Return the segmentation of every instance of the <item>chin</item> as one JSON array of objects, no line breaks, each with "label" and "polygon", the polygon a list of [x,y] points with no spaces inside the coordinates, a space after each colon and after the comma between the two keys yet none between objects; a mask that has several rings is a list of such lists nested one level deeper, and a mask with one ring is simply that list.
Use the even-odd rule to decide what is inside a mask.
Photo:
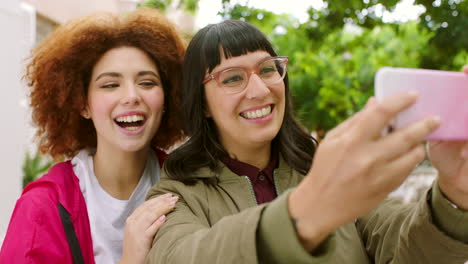
[{"label": "chin", "polygon": [[270,131],[272,132],[263,133],[252,139],[253,142],[264,143],[271,143],[273,140],[277,135],[279,131]]},{"label": "chin", "polygon": [[142,150],[148,145],[142,144],[122,144],[121,143],[120,148],[123,152],[137,152]]}]

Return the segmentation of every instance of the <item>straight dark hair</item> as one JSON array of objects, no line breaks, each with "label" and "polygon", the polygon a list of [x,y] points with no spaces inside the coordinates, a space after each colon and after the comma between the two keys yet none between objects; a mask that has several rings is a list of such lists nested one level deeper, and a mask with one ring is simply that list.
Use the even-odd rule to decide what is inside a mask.
[{"label": "straight dark hair", "polygon": [[[250,24],[239,20],[227,20],[216,24],[211,24],[198,31],[191,41],[186,51],[183,67],[183,76],[181,98],[184,119],[185,133],[189,138],[185,143],[170,154],[165,162],[165,169],[170,178],[188,183],[193,182],[191,175],[200,168],[207,167],[214,171],[219,171],[219,160],[228,155],[218,138],[216,126],[213,119],[205,116],[206,103],[205,92],[203,81],[207,72],[210,73],[221,61],[220,49],[222,48],[225,58],[237,57],[254,51],[266,51],[272,56],[277,56],[272,46],[263,33]],[[295,170],[303,174],[307,173],[311,165],[316,146],[316,140],[308,134],[304,128],[294,119],[292,109],[291,97],[288,84],[288,74],[284,77],[285,89],[285,110],[283,123],[277,135],[272,142],[287,163]]]}]

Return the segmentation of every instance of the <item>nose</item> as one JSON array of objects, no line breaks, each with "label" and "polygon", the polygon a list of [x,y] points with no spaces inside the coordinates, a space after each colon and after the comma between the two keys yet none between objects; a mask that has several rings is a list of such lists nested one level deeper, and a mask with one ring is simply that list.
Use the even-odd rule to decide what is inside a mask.
[{"label": "nose", "polygon": [[138,88],[135,84],[131,83],[125,85],[123,90],[122,101],[121,99],[122,104],[127,105],[134,105],[139,103],[141,99],[138,89]]},{"label": "nose", "polygon": [[248,81],[246,89],[246,97],[249,99],[259,99],[263,98],[269,94],[271,92],[269,88],[260,77],[256,74],[251,74],[251,75]]}]

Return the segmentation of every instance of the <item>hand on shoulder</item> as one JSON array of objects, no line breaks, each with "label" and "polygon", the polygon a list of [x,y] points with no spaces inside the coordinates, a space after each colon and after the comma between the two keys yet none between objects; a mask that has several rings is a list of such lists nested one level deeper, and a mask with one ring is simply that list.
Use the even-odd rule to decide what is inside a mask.
[{"label": "hand on shoulder", "polygon": [[159,229],[164,223],[166,219],[164,215],[173,210],[178,199],[178,197],[168,193],[146,201],[141,205],[127,218],[124,232],[123,251],[122,257],[119,262],[120,264],[129,263],[143,263],[145,258],[151,247],[153,238]]}]

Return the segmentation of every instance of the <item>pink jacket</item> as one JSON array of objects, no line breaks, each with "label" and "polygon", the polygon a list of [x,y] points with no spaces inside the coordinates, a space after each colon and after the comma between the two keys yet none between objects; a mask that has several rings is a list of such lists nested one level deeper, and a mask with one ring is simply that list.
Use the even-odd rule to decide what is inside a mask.
[{"label": "pink jacket", "polygon": [[60,205],[68,212],[74,228],[84,262],[94,264],[93,249],[88,216],[85,200],[80,190],[79,181],[72,168],[71,161],[55,164],[46,175],[26,186],[21,196],[17,202],[9,224],[8,230],[0,252],[0,263],[46,263],[50,264],[57,263],[73,263],[72,255],[58,209]]}]

